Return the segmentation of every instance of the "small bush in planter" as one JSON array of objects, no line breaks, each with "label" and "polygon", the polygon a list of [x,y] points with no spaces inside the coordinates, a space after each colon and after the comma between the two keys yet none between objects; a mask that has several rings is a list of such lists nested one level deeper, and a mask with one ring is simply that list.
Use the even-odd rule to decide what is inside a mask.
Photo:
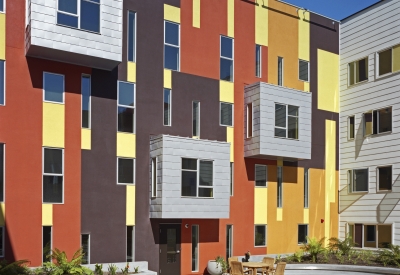
[{"label": "small bush in planter", "polygon": [[218,255],[215,259],[215,260],[217,264],[217,268],[220,267],[221,267],[223,273],[226,273],[228,270],[228,264],[223,257],[219,256]]}]

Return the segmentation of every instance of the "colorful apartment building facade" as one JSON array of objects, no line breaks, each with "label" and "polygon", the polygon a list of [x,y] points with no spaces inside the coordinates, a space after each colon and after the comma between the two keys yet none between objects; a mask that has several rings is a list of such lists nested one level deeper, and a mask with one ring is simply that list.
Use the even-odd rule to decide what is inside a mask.
[{"label": "colorful apartment building facade", "polygon": [[250,1],[232,0],[165,0],[153,1],[131,0],[29,0],[25,1],[4,1],[0,19],[0,53],[3,89],[0,100],[0,138],[2,158],[2,256],[8,259],[30,259],[32,267],[41,265],[50,248],[59,248],[71,255],[82,245],[86,251],[86,263],[106,263],[130,261],[149,261],[149,269],[164,274],[203,274],[208,261],[219,255],[224,257],[242,255],[248,250],[254,255],[286,253],[298,250],[305,237],[336,237],[338,233],[339,131],[339,22],[277,0]]}]

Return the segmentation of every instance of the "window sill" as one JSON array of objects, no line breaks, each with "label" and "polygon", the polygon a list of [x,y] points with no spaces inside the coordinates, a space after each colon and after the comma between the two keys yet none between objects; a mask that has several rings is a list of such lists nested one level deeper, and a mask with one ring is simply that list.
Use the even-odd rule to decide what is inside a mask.
[{"label": "window sill", "polygon": [[307,83],[311,83],[309,82],[311,81],[307,80],[298,79],[299,81]]},{"label": "window sill", "polygon": [[117,129],[117,133],[130,134],[134,135],[136,133],[134,132],[130,132],[118,131]]},{"label": "window sill", "polygon": [[284,137],[280,137],[274,136],[274,138],[276,138],[288,140],[299,141],[299,139],[289,138]]},{"label": "window sill", "polygon": [[101,35],[101,33],[99,32],[95,32],[88,30],[83,29],[70,26],[57,23],[56,22],[56,26],[64,27],[72,29],[79,31],[81,31],[94,34],[97,35]]},{"label": "window sill", "polygon": [[392,190],[377,190],[376,193],[379,194],[383,194],[392,193]]},{"label": "window sill", "polygon": [[214,199],[214,197],[197,197],[185,196],[181,196],[181,198],[188,199]]},{"label": "window sill", "polygon": [[400,71],[395,71],[397,72],[393,72],[385,74],[380,76],[376,76],[375,79],[375,81],[377,81],[389,78],[389,77],[400,74]]},{"label": "window sill", "polygon": [[363,81],[350,85],[348,85],[347,88],[348,89],[359,86],[360,85],[365,84],[369,82],[369,79]]},{"label": "window sill", "polygon": [[122,185],[129,186],[135,186],[135,183],[117,183],[117,185],[119,185],[124,186]]},{"label": "window sill", "polygon": [[255,245],[254,247],[258,248],[261,247],[268,247],[266,245],[258,246]]},{"label": "window sill", "polygon": [[268,186],[256,186],[255,184],[255,188],[268,188]]},{"label": "window sill", "polygon": [[54,203],[56,202],[52,203],[54,202],[42,202],[42,204],[53,205],[53,204],[56,205],[63,205],[64,203],[65,202],[58,203]]},{"label": "window sill", "polygon": [[388,135],[392,134],[392,131],[386,131],[388,132],[376,133],[378,134],[373,134],[366,136],[364,136],[364,139],[368,138],[372,138],[381,136]]},{"label": "window sill", "polygon": [[232,128],[235,126],[232,125],[228,125],[220,124],[220,126]]},{"label": "window sill", "polygon": [[61,105],[65,105],[65,103],[63,102],[57,102],[53,101],[43,100],[43,102],[57,104]]},{"label": "window sill", "polygon": [[352,192],[348,192],[348,194],[369,194],[369,191],[354,191]]}]

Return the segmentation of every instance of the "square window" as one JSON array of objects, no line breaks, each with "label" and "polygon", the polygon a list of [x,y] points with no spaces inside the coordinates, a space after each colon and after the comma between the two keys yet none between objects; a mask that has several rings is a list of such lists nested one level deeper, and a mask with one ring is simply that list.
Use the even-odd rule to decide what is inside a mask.
[{"label": "square window", "polygon": [[[100,31],[100,0],[58,0],[57,20],[57,24],[89,31],[99,33]],[[78,5],[80,7],[78,10]]]},{"label": "square window", "polygon": [[262,187],[267,187],[267,166],[265,165],[257,165],[256,163],[255,168],[255,186]]},{"label": "square window", "polygon": [[61,103],[64,103],[64,75],[62,75],[50,73],[45,72],[44,75],[43,79],[44,99],[45,101]]},{"label": "square window", "polygon": [[182,187],[181,192],[182,196],[193,197],[213,197],[213,161],[193,159],[182,158],[182,162],[181,187]]},{"label": "square window", "polygon": [[307,243],[308,229],[308,224],[299,224],[298,227],[298,244],[300,244]]},{"label": "square window", "polygon": [[265,225],[255,225],[255,246],[266,246],[266,242],[267,226]]},{"label": "square window", "polygon": [[286,105],[275,103],[275,137],[280,137],[294,139],[299,139],[299,107],[290,105]]},{"label": "square window", "polygon": [[135,160],[131,158],[118,158],[118,184],[134,184],[134,171],[135,173],[134,164]]},{"label": "square window", "polygon": [[220,125],[227,126],[233,126],[233,104],[227,103],[222,103],[221,101],[220,106]]},{"label": "square window", "polygon": [[381,191],[391,191],[392,189],[392,166],[388,166],[386,167],[379,167],[377,168],[378,174],[378,190]]},{"label": "square window", "polygon": [[353,170],[349,170],[348,172],[348,176],[349,190],[351,192],[368,192],[368,169],[357,169]]},{"label": "square window", "polygon": [[364,136],[374,135],[392,131],[392,107],[387,107],[382,109],[370,111],[363,114],[363,116]]}]

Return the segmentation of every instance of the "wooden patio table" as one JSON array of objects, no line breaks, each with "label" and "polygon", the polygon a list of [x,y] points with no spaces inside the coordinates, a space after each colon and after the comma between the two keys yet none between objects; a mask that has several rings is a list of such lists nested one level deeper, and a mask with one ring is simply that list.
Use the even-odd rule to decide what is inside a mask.
[{"label": "wooden patio table", "polygon": [[242,263],[243,267],[246,267],[252,270],[252,275],[257,275],[257,269],[260,268],[266,268],[268,271],[269,267],[269,264],[261,262],[244,262]]}]

